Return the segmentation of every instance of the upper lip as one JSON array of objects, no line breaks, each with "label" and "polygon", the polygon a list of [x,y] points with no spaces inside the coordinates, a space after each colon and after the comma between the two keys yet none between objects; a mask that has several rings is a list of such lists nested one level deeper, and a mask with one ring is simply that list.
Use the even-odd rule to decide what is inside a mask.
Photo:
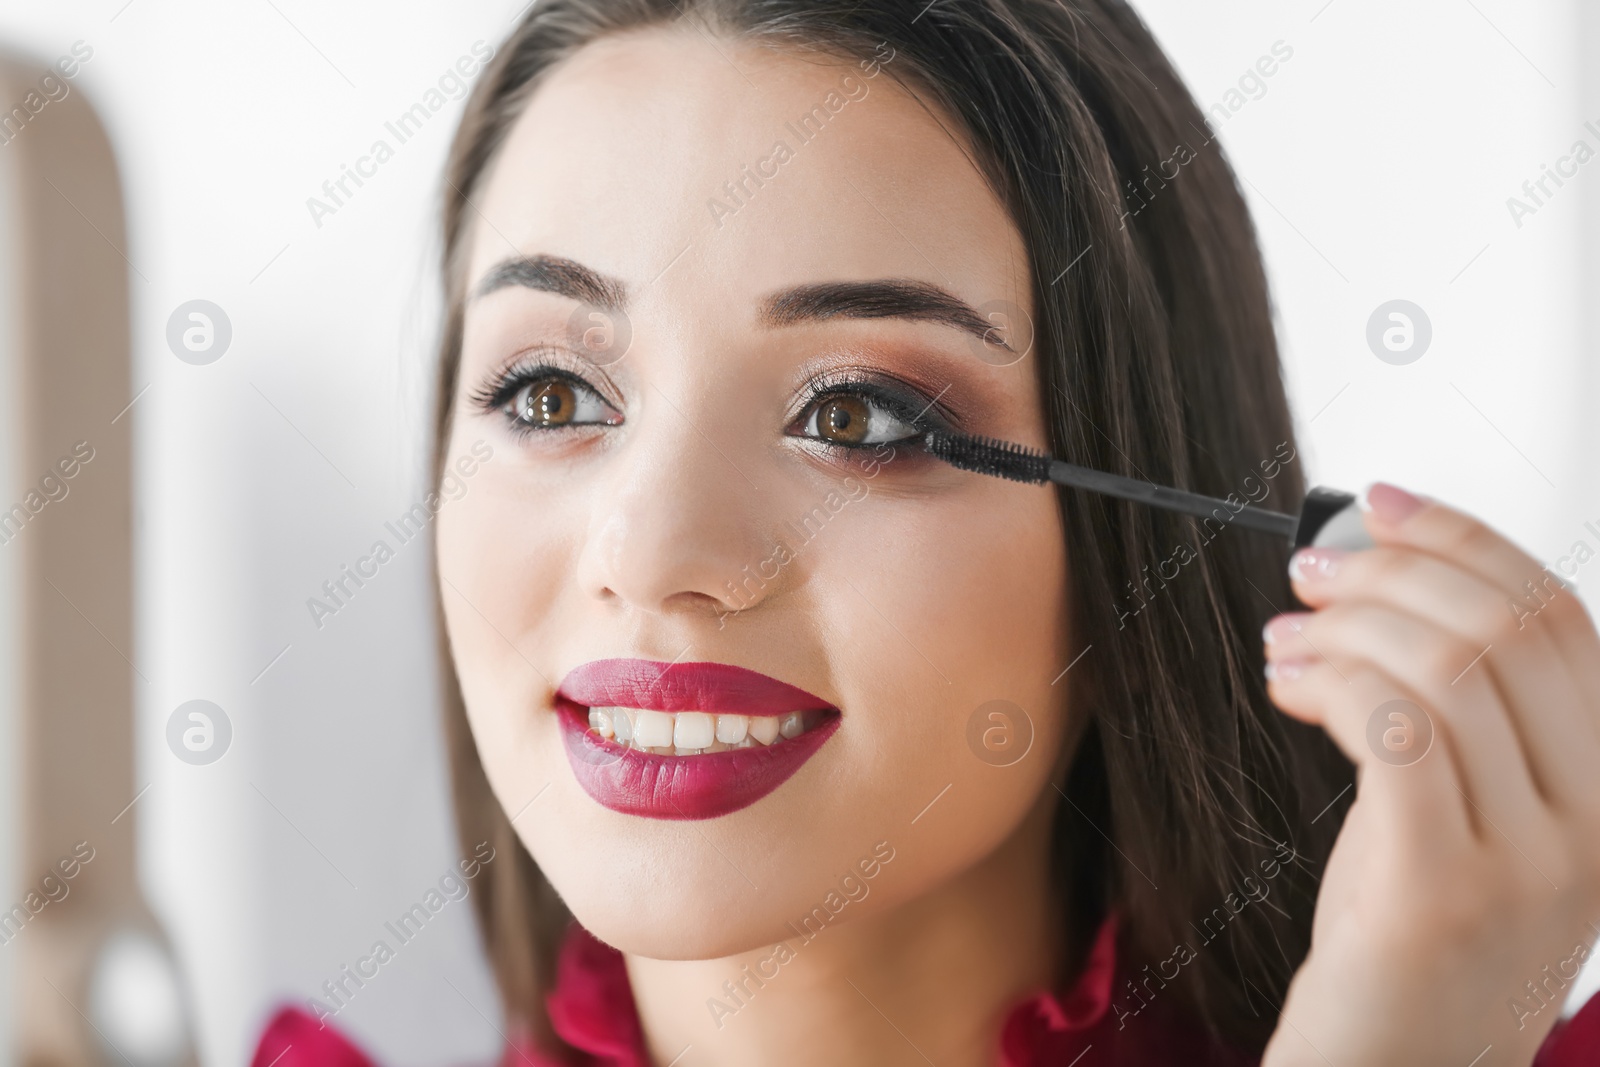
[{"label": "upper lip", "polygon": [[591,661],[575,668],[562,680],[557,693],[571,702],[588,707],[624,707],[669,712],[692,711],[747,715],[782,715],[790,712],[834,708],[828,701],[757,671],[717,662],[667,663],[641,659],[621,658]]}]

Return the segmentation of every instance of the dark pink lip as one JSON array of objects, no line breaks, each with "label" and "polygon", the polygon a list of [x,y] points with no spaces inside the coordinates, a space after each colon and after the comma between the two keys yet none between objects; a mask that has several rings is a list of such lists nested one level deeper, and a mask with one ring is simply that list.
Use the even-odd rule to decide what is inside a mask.
[{"label": "dark pink lip", "polygon": [[752,670],[714,662],[670,663],[636,659],[610,659],[589,662],[570,671],[557,690],[562,697],[586,707],[620,706],[669,712],[688,711],[750,715],[780,715],[795,711],[818,710],[833,707],[829,703],[801,689]]},{"label": "dark pink lip", "polygon": [[591,798],[612,811],[651,818],[693,820],[714,818],[741,810],[776,790],[819,750],[841,724],[837,714],[795,738],[768,746],[689,756],[670,756],[638,751],[599,736],[588,728],[588,708],[609,706],[751,715],[779,715],[794,711],[832,709],[829,704],[804,691],[753,671],[717,663],[667,664],[640,660],[607,660],[585,664],[569,674],[559,688],[555,703],[567,754],[579,784]]}]

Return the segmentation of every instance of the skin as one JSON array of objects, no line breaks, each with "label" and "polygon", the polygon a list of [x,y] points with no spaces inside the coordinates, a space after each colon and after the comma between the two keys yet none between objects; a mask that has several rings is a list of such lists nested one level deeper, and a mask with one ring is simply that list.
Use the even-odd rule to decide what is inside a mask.
[{"label": "skin", "polygon": [[[885,75],[673,28],[612,38],[587,48],[554,72],[533,97],[475,202],[466,276],[470,288],[509,256],[564,256],[620,280],[628,290],[626,355],[599,368],[584,362],[568,328],[572,299],[511,286],[469,302],[449,462],[493,450],[436,526],[447,627],[474,735],[490,782],[532,854],[586,928],[623,951],[653,1060],[685,1064],[990,1063],[1005,1009],[1030,990],[1062,982],[1045,857],[1056,782],[1083,723],[1051,684],[1082,642],[1069,632],[1066,545],[1051,493],[945,469],[902,448],[875,470],[792,432],[803,383],[841,365],[894,374],[941,401],[958,429],[1043,447],[1046,433],[1030,357],[1006,364],[951,325],[888,318],[767,325],[757,314],[766,295],[795,284],[888,278],[928,282],[972,304],[1032,305],[1026,254],[1013,224],[942,122]],[[1455,1063],[1529,1063],[1557,1008],[1516,1021],[1505,1005],[1544,965],[1566,960],[1600,910],[1600,792],[1587,785],[1600,752],[1600,641],[1569,591],[1521,621],[1506,603],[1540,567],[1476,520],[1433,504],[1399,520],[1391,490],[1375,490],[1368,524],[1381,547],[1299,575],[1295,590],[1313,610],[1276,624],[1271,695],[1287,713],[1324,727],[1362,769],[1356,801],[1323,881],[1312,952],[1296,976],[1267,1063]],[[623,816],[601,807],[576,785],[550,707],[555,686],[577,664],[610,656],[724,661],[759,670],[818,694],[843,710],[840,731],[777,792],[732,815],[697,823]],[[508,363],[537,346],[552,346],[613,405],[611,425],[517,435],[504,415],[473,401]],[[713,216],[706,203],[852,71],[868,87],[737,210]],[[757,595],[734,595],[729,584],[766,557],[790,521],[854,479],[865,488]],[[1021,707],[1036,733],[1027,757],[1004,769],[977,759],[965,736],[974,709],[997,698]],[[1381,761],[1366,740],[1372,711],[1394,696],[1413,700],[1433,725],[1435,744],[1407,767]],[[801,946],[787,925],[814,908],[881,841],[895,854],[817,940]],[[788,937],[796,955],[744,1008],[717,1025],[706,1002]]]},{"label": "skin", "polygon": [[[970,334],[946,324],[880,317],[767,326],[757,315],[765,296],[788,286],[843,280],[908,279],[939,286],[970,304],[1031,305],[1030,273],[1020,236],[958,142],[885,72],[869,79],[855,63],[802,59],[677,28],[619,37],[590,46],[554,73],[529,103],[479,196],[467,276],[473,285],[508,256],[550,254],[577,261],[625,283],[631,342],[624,358],[596,369],[571,352],[571,298],[509,286],[469,303],[449,463],[482,442],[494,452],[438,519],[438,558],[448,630],[473,732],[491,785],[540,866],[587,929],[624,951],[653,1054],[664,1064],[692,1043],[694,1064],[988,1062],[1008,1004],[1054,981],[1057,907],[1045,874],[1053,777],[1076,729],[1053,682],[1070,659],[1065,540],[1052,493],[953,470],[902,446],[876,470],[791,432],[803,385],[831,368],[858,367],[906,378],[965,430],[1044,447],[1045,429],[1031,358],[996,359]],[[815,693],[842,709],[840,730],[782,788],[742,811],[700,823],[615,814],[581,791],[568,764],[551,704],[554,687],[578,664],[612,656],[719,661],[755,669]],[[550,344],[614,404],[620,423],[522,436],[471,399],[514,356]],[[770,556],[786,525],[852,481],[861,489],[754,599],[729,592],[744,568]],[[1004,769],[977,759],[966,738],[975,709],[998,698],[1023,709],[1036,734],[1026,757]],[[791,929],[883,842],[894,852],[839,921],[803,947]],[[797,955],[749,1005],[716,1026],[706,1001],[788,937]],[[706,202],[782,137],[796,150],[779,174],[719,227]],[[815,141],[801,145],[783,127],[854,75],[860,88]],[[962,959],[963,983],[947,982],[949,960]]]}]

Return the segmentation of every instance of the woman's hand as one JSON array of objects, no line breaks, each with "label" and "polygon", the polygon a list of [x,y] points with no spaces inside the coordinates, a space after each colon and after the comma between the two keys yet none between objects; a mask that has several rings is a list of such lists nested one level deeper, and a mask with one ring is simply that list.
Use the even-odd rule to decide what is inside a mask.
[{"label": "woman's hand", "polygon": [[1366,523],[1378,546],[1355,554],[1303,549],[1290,565],[1296,594],[1315,611],[1274,617],[1265,632],[1270,696],[1289,715],[1323,727],[1358,768],[1357,796],[1330,857],[1318,898],[1310,953],[1294,979],[1264,1064],[1345,1067],[1397,1064],[1472,1067],[1529,1064],[1560,1012],[1572,980],[1600,932],[1600,637],[1576,595],[1556,576],[1498,534],[1467,515],[1379,483],[1366,494]]}]

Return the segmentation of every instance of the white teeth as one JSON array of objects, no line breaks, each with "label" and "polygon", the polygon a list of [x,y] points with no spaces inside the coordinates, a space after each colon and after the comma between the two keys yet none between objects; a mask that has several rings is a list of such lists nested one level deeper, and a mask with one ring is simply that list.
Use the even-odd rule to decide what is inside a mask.
[{"label": "white teeth", "polygon": [[702,749],[710,747],[715,739],[715,721],[712,715],[700,712],[682,712],[673,716],[676,720],[672,735],[672,743],[678,750],[691,749]]},{"label": "white teeth", "polygon": [[674,724],[672,715],[658,711],[641,709],[635,713],[634,732],[634,741],[637,746],[651,748],[673,746]]},{"label": "white teeth", "polygon": [[588,710],[588,727],[601,737],[614,740],[619,744],[655,754],[682,756],[767,746],[800,736],[813,722],[809,713],[793,712],[780,716],[765,715],[750,716],[692,711],[672,713],[653,710],[616,707],[593,707]]},{"label": "white teeth", "polygon": [[716,740],[730,745],[734,745],[746,739],[749,728],[749,718],[741,715],[718,715],[716,722]]}]

